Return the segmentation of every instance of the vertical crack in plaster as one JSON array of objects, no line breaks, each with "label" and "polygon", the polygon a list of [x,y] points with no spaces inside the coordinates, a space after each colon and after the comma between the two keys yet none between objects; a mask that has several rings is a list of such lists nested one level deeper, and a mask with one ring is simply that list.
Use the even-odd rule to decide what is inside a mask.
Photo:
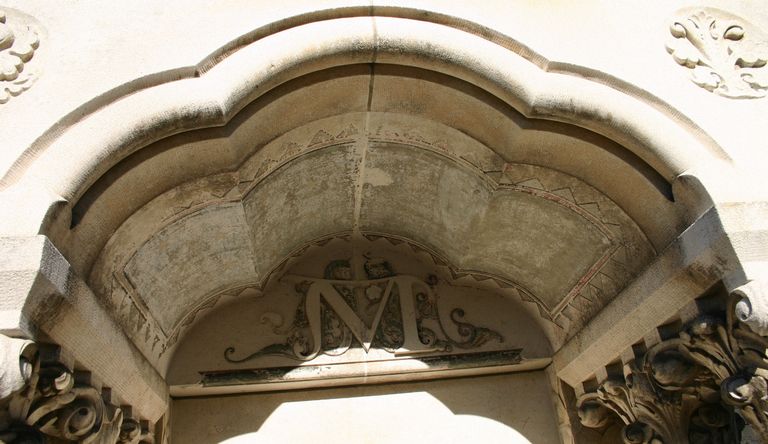
[{"label": "vertical crack in plaster", "polygon": [[[357,140],[355,146],[355,155],[359,160],[355,185],[352,236],[354,240],[358,240],[362,239],[362,234],[360,228],[360,218],[365,179],[366,164],[366,160],[369,142],[370,116],[373,96],[375,64],[376,63],[378,44],[378,35],[375,18],[373,15],[373,8],[372,4],[370,9],[371,17],[371,22],[374,45],[370,65],[370,74],[364,126],[362,135]],[[357,251],[358,242],[353,242],[351,263],[352,261],[353,272],[357,278],[361,278],[364,274],[362,260],[362,256],[363,252]]]},{"label": "vertical crack in plaster", "polygon": [[[379,44],[378,37],[378,32],[376,23],[376,19],[373,15],[373,5],[370,9],[371,18],[371,22],[373,38],[373,48],[370,65],[371,72],[368,92],[367,105],[367,113],[370,113],[371,109],[373,93],[374,79],[374,69],[377,59],[378,48]],[[367,123],[367,117],[366,119],[366,125]]]}]

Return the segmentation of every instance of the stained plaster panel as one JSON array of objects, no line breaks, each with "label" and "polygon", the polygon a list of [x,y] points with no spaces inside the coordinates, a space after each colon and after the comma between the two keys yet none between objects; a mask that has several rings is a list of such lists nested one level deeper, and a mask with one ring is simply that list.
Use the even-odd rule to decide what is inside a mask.
[{"label": "stained plaster panel", "polygon": [[101,292],[148,356],[167,361],[167,349],[174,346],[200,310],[214,307],[223,295],[237,296],[250,286],[259,292],[278,264],[317,239],[342,232],[410,239],[442,258],[454,279],[488,280],[512,291],[516,300],[522,301],[550,327],[543,328],[554,345],[571,335],[613,297],[653,255],[655,251],[636,224],[611,200],[580,180],[551,169],[507,162],[486,146],[463,133],[428,120],[383,113],[354,113],[311,123],[274,139],[241,165],[238,171],[198,179],[163,193],[126,220],[106,246],[91,274],[92,286]]},{"label": "stained plaster panel", "polygon": [[[584,219],[567,208],[530,194],[494,190],[480,177],[456,169],[445,159],[426,152],[411,154],[411,148],[374,145],[368,155],[368,168],[378,168],[391,178],[391,184],[384,187],[367,186],[364,196],[361,226],[375,232],[397,232],[431,245],[457,261],[457,265],[463,269],[479,270],[506,277],[528,288],[542,300],[547,309],[552,311],[567,291],[610,247],[610,241]],[[408,214],[409,218],[386,217],[392,214]],[[550,275],[549,270],[559,270]],[[571,250],[576,256],[567,255]]]},{"label": "stained plaster panel", "polygon": [[[124,275],[132,288],[147,305],[147,309],[157,320],[164,332],[171,332],[186,311],[186,307],[195,303],[196,295],[211,293],[228,287],[238,282],[255,279],[254,262],[252,256],[254,251],[248,239],[248,227],[241,204],[233,204],[207,207],[169,225],[154,235],[148,242],[141,246],[125,266]],[[216,269],[216,273],[210,274],[199,271]]]},{"label": "stained plaster panel", "polygon": [[341,145],[312,152],[297,159],[287,167],[280,168],[258,183],[244,198],[243,204],[254,244],[258,252],[255,256],[256,268],[259,275],[264,276],[283,257],[303,242],[331,233],[350,229],[353,223],[354,189],[356,162],[350,147]]},{"label": "stained plaster panel", "polygon": [[[240,173],[219,176],[210,193],[220,196],[231,192],[242,193],[253,187],[263,176],[301,152],[324,146],[332,139],[334,143],[353,142],[370,118],[373,125],[386,114],[388,124],[401,129],[387,136],[376,128],[375,140],[414,143],[427,149],[452,149],[457,157],[482,154],[481,158],[495,159],[497,166],[482,165],[485,171],[498,170],[500,162],[543,164],[580,178],[603,192],[622,207],[644,229],[655,248],[662,248],[682,229],[680,209],[667,199],[669,185],[650,171],[648,166],[619,146],[590,132],[552,122],[526,120],[480,90],[453,78],[417,70],[382,66],[378,67],[370,107],[406,114],[352,113],[292,129],[297,122],[292,116],[291,109],[302,109],[301,115],[326,117],[328,112],[355,110],[361,106],[364,81],[373,79],[373,73],[363,76],[360,65],[317,73],[282,86],[250,105],[224,128],[188,132],[159,142],[130,157],[107,173],[75,206],[69,231],[56,234],[60,247],[77,269],[88,275],[96,255],[111,235],[128,216],[166,190],[187,188],[190,180],[234,167],[256,148],[256,153],[238,168]],[[478,145],[473,139],[490,148],[455,151],[468,142]],[[408,104],[398,91],[419,91]],[[457,128],[453,131],[428,123],[433,119]],[[169,203],[168,213],[191,203]],[[453,141],[457,136],[461,142],[448,144],[447,133]],[[236,190],[228,181],[240,182]],[[387,89],[388,93],[377,93],[378,88]],[[480,159],[467,158],[470,164]]]},{"label": "stained plaster panel", "polygon": [[[571,274],[573,284],[565,296],[557,296],[557,302],[550,300],[550,312],[556,321],[562,321],[569,329],[578,328],[579,324],[594,315],[618,293],[626,283],[656,255],[656,251],[644,233],[621,208],[596,189],[575,178],[552,170],[531,165],[507,164],[499,180],[499,190],[533,196],[549,205],[556,205],[560,211],[567,211],[568,216],[543,223],[536,228],[532,227],[530,233],[542,232],[543,239],[536,254],[547,253],[541,249],[548,246],[553,260],[548,269],[565,274],[577,266],[578,260],[591,264],[576,279],[576,273]],[[567,221],[574,217],[589,226],[580,233],[585,238],[593,236],[599,239],[581,248],[563,250],[563,245],[569,245],[570,236],[579,236],[575,226],[569,227]],[[591,250],[595,256],[588,258],[582,257],[564,261],[560,255],[588,255]],[[535,279],[553,279],[545,265]],[[487,249],[498,248],[488,243]],[[479,236],[483,235],[483,230],[476,230]],[[548,294],[542,291],[541,297],[546,298]],[[507,220],[507,215],[499,214]]]}]

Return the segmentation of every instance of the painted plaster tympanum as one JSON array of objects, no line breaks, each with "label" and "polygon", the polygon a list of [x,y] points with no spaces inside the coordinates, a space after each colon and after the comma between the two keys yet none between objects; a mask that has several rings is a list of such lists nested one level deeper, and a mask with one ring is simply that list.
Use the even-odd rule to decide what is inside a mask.
[{"label": "painted plaster tympanum", "polygon": [[576,3],[393,1],[235,1],[215,6],[199,1],[130,2],[6,0],[0,7],[0,226],[0,441],[9,442],[155,443],[320,442],[745,443],[767,441],[766,368],[768,230],[766,57],[768,17],[759,2],[647,3],[586,1]]}]

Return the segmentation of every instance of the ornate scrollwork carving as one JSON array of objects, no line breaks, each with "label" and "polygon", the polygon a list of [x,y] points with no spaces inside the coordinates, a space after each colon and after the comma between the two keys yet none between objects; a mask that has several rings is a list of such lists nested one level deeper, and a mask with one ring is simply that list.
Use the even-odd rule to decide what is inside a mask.
[{"label": "ornate scrollwork carving", "polygon": [[599,428],[604,426],[613,411],[625,424],[625,442],[633,442],[696,442],[736,443],[743,424],[749,425],[754,433],[764,442],[768,442],[768,339],[756,333],[734,317],[734,312],[738,313],[733,307],[722,317],[706,315],[698,317],[679,333],[678,337],[666,340],[650,348],[641,359],[642,365],[633,369],[624,381],[607,380],[594,392],[583,395],[579,403],[581,422],[588,427]]},{"label": "ornate scrollwork carving", "polygon": [[[0,402],[7,407],[5,430],[0,430],[1,442],[48,442],[48,437],[58,442],[73,442],[91,444],[127,444],[152,443],[152,438],[146,427],[142,428],[139,422],[132,418],[124,418],[123,410],[107,401],[103,393],[79,378],[65,365],[57,359],[57,347],[33,344],[23,350],[17,365],[12,359],[5,359],[5,374],[14,374],[18,364],[18,372],[23,378],[24,384],[14,390]],[[0,336],[0,341],[4,344],[19,341]]]},{"label": "ornate scrollwork carving", "polygon": [[[717,404],[708,404],[692,393],[659,392],[645,370],[634,368],[631,373],[624,378],[616,378],[607,380],[594,392],[586,394],[579,399],[579,416],[583,425],[593,428],[602,428],[612,423],[614,414],[625,424],[621,434],[623,441],[628,444],[664,444],[694,442],[702,442],[735,443],[739,441],[707,441],[698,439],[727,436],[727,431],[721,430],[727,422],[719,421],[721,416],[727,417],[729,412],[720,410]],[[701,438],[690,439],[694,435]]]},{"label": "ornate scrollwork carving", "polygon": [[764,280],[753,280],[734,289],[731,293],[736,299],[734,311],[737,320],[745,324],[754,332],[762,336],[768,336],[768,289]]},{"label": "ornate scrollwork carving", "polygon": [[707,370],[708,376],[719,390],[722,401],[733,408],[753,429],[764,441],[768,442],[768,391],[766,381],[768,374],[768,339],[752,331],[748,326],[736,322],[733,315],[734,310],[730,310],[724,323],[720,318],[708,316],[699,317],[686,331],[680,333],[679,351],[692,361]]},{"label": "ornate scrollwork carving", "polygon": [[671,37],[667,44],[667,50],[677,63],[691,70],[691,79],[694,83],[707,90],[729,98],[757,98],[765,96],[768,91],[768,72],[764,68],[768,60],[768,43],[764,34],[744,20],[723,11],[711,8],[682,11],[670,26]]},{"label": "ornate scrollwork carving", "polygon": [[105,401],[100,392],[93,387],[76,381],[72,372],[61,363],[40,357],[39,352],[31,363],[32,371],[26,388],[11,402],[11,416],[46,435],[70,442],[97,443],[114,443],[118,438],[123,417],[121,410]]},{"label": "ornate scrollwork carving", "polygon": [[[412,276],[397,275],[388,262],[380,258],[366,258],[364,265],[366,280],[353,280],[351,262],[346,259],[331,261],[326,268],[323,279],[299,278],[294,288],[301,298],[291,324],[283,327],[284,319],[279,313],[269,312],[262,315],[261,321],[272,326],[272,332],[285,338],[282,342],[268,345],[248,355],[238,358],[234,346],[224,350],[224,359],[231,363],[242,363],[267,355],[280,355],[294,360],[309,361],[322,354],[336,356],[344,355],[353,346],[353,339],[357,339],[367,353],[371,348],[384,350],[393,354],[411,351],[449,353],[457,349],[468,350],[478,349],[489,343],[504,343],[502,335],[491,329],[474,325],[466,320],[464,309],[453,308],[449,318],[453,325],[446,328],[440,315],[438,299],[433,287],[437,281],[437,276],[430,276],[426,282]],[[448,333],[455,328],[457,339]],[[414,295],[414,284],[418,290]]]},{"label": "ornate scrollwork carving", "polygon": [[154,438],[149,431],[148,428],[139,421],[133,418],[125,418],[122,423],[117,444],[154,444]]},{"label": "ornate scrollwork carving", "polygon": [[28,26],[17,20],[11,20],[4,11],[0,9],[0,104],[6,103],[12,96],[16,96],[30,87],[36,78],[35,74],[26,69],[26,65],[32,58],[39,45],[38,34]]}]

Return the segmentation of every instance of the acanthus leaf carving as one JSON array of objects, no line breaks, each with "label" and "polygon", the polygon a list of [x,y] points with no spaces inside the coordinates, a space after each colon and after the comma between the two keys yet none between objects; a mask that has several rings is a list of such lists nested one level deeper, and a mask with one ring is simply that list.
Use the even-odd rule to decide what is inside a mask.
[{"label": "acanthus leaf carving", "polygon": [[[642,365],[638,367],[631,366],[631,373],[622,381],[608,379],[596,391],[584,394],[579,403],[581,421],[586,427],[601,428],[610,420],[610,412],[615,413],[625,424],[625,441],[646,443],[658,439],[661,443],[680,442],[700,442],[737,443],[744,425],[750,426],[750,432],[760,437],[763,442],[768,441],[768,338],[758,334],[735,318],[733,304],[724,316],[701,315],[690,323],[675,337],[664,341],[650,348],[641,358]],[[645,431],[649,426],[652,432],[649,436]],[[641,440],[633,441],[629,434]],[[683,431],[685,435],[680,435],[675,431]]]},{"label": "acanthus leaf carving", "polygon": [[39,45],[39,38],[37,33],[27,25],[23,24],[15,17],[11,17],[4,11],[0,9],[0,105],[8,102],[12,96],[17,96],[29,88],[36,79],[35,73],[29,70],[27,65],[33,57]]},{"label": "acanthus leaf carving", "polygon": [[[630,374],[622,378],[611,378],[606,381],[594,392],[586,394],[579,399],[579,416],[583,425],[593,428],[603,428],[612,422],[611,413],[615,414],[625,424],[620,434],[626,444],[644,444],[683,443],[688,441],[691,418],[700,408],[710,408],[706,405],[702,405],[697,397],[688,393],[660,393],[653,384],[646,372],[638,368],[633,368]],[[717,434],[717,431],[706,430],[708,435]]]},{"label": "acanthus leaf carving", "polygon": [[735,320],[733,309],[728,312],[725,323],[719,318],[708,316],[699,317],[686,331],[681,333],[679,349],[697,364],[706,369],[719,390],[722,401],[735,409],[743,419],[764,441],[768,441],[768,389],[766,381],[768,374],[768,339],[754,332],[746,325]]},{"label": "acanthus leaf carving", "polygon": [[746,21],[723,11],[712,8],[693,10],[683,10],[678,18],[674,20],[670,27],[671,38],[667,44],[667,50],[678,64],[691,70],[691,78],[692,82],[707,90],[728,98],[755,98],[764,97],[768,92],[768,72],[764,68],[768,60],[768,42],[760,31]]}]

